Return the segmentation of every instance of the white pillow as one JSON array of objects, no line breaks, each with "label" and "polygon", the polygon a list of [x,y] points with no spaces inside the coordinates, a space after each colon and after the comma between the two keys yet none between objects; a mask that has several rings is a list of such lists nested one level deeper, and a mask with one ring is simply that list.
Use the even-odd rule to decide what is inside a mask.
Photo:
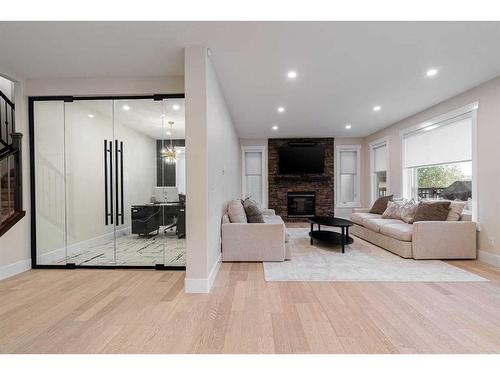
[{"label": "white pillow", "polygon": [[243,205],[240,200],[232,200],[228,205],[227,212],[231,223],[247,223],[247,217]]}]

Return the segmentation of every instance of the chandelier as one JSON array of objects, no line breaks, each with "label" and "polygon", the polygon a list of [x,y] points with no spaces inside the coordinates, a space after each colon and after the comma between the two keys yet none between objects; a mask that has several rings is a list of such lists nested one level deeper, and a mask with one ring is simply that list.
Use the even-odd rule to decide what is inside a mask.
[{"label": "chandelier", "polygon": [[173,145],[172,134],[173,126],[174,122],[170,121],[168,123],[170,126],[170,134],[171,136],[170,141],[170,145],[169,145],[161,150],[161,156],[165,161],[165,163],[170,164],[175,164],[177,160],[177,153],[174,146]]}]

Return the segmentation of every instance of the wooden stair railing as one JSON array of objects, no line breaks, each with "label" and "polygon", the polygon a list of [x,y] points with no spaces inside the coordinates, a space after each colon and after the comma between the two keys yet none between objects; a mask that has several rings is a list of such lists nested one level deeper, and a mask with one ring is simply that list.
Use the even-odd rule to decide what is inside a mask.
[{"label": "wooden stair railing", "polygon": [[25,216],[22,205],[22,133],[15,133],[15,104],[5,95],[0,90],[0,237],[4,234],[22,218]]}]

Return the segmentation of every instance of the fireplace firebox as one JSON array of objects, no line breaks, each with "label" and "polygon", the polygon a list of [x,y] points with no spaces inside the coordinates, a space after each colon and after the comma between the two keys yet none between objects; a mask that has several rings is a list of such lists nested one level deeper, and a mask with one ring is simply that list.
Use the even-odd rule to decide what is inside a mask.
[{"label": "fireplace firebox", "polygon": [[291,218],[304,218],[311,217],[315,216],[315,192],[287,192],[287,216]]}]

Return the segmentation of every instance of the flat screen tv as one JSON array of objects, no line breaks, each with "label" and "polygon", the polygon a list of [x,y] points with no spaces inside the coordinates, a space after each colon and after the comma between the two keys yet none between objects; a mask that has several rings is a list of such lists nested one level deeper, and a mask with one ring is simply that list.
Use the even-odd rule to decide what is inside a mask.
[{"label": "flat screen tv", "polygon": [[292,174],[324,174],[324,162],[325,154],[324,145],[307,143],[303,144],[298,143],[296,144],[289,144],[286,146],[279,147],[279,174],[283,175]]}]

